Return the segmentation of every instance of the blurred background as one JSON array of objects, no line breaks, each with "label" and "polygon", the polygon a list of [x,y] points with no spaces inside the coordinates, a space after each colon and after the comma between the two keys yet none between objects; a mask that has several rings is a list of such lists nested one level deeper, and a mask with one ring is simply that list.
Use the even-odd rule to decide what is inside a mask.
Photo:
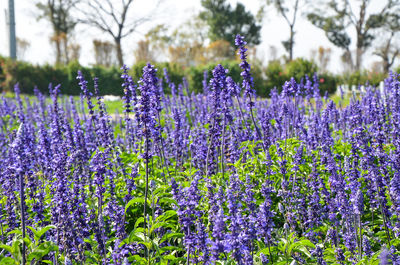
[{"label": "blurred background", "polygon": [[285,81],[293,77],[299,82],[307,74],[311,79],[316,72],[323,92],[335,93],[339,84],[349,88],[368,82],[376,86],[385,78],[390,70],[399,71],[400,55],[400,1],[382,0],[339,0],[333,1],[285,0],[113,0],[1,0],[0,15],[0,90],[9,92],[16,82],[20,82],[22,92],[32,93],[34,86],[45,92],[49,82],[62,83],[64,94],[80,94],[75,78],[77,69],[82,69],[85,74],[92,77],[98,76],[101,81],[103,94],[121,95],[119,67],[124,64],[131,68],[131,74],[138,80],[145,62],[152,62],[160,69],[167,68],[174,81],[180,82],[185,75],[193,92],[201,91],[204,71],[209,71],[219,62],[230,69],[230,73],[237,82],[240,78],[240,70],[237,65],[238,60],[233,39],[237,33],[243,35],[248,43],[249,55],[258,95],[266,97],[274,86],[280,88]]}]

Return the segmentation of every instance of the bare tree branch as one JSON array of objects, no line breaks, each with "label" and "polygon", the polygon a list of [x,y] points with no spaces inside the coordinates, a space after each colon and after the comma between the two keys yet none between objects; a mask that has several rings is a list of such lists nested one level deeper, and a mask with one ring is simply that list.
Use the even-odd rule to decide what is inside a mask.
[{"label": "bare tree branch", "polygon": [[162,0],[158,0],[157,3],[152,11],[139,17],[135,16],[129,13],[133,11],[132,6],[134,0],[120,0],[119,5],[110,0],[82,0],[77,10],[81,15],[81,22],[97,28],[102,31],[109,34],[114,40],[118,58],[120,64],[123,65],[123,54],[121,44],[121,40],[133,33],[143,24],[151,20],[154,15],[154,10],[158,7]]}]

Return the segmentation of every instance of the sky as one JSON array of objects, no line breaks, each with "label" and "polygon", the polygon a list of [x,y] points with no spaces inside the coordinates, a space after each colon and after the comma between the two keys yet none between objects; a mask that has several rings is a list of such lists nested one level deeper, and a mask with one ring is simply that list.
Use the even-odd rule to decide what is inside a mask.
[{"label": "sky", "polygon": [[[55,54],[50,44],[51,26],[46,20],[37,20],[37,9],[34,0],[15,0],[16,32],[17,37],[29,41],[30,45],[24,56],[24,60],[36,64],[55,63]],[[136,47],[136,42],[144,38],[144,34],[155,25],[164,24],[174,29],[191,18],[201,10],[200,0],[164,0],[158,8],[157,14],[152,21],[139,27],[137,31],[123,41],[125,63],[130,64],[134,63],[133,51]],[[332,45],[325,36],[322,30],[316,28],[301,14],[296,24],[296,29],[294,53],[294,57],[310,58],[311,50],[321,46],[332,49],[331,61],[328,67],[330,71],[337,73],[342,71],[340,60],[341,50]],[[289,29],[285,21],[271,6],[267,11],[261,32],[262,42],[257,48],[258,56],[264,63],[271,59],[270,46],[276,46],[278,57],[286,53],[280,42],[288,39]],[[81,45],[81,52],[80,63],[84,65],[94,64],[93,45],[91,41],[95,38],[105,40],[111,40],[107,35],[93,28],[81,25],[75,29],[75,41]],[[8,38],[5,14],[8,4],[8,0],[0,0],[0,55],[8,56]],[[138,15],[145,14],[153,9],[156,0],[136,0],[133,4],[134,11],[131,15]],[[240,0],[244,5],[256,15],[262,0]],[[372,55],[371,51],[365,55],[364,67],[368,67],[380,58]],[[236,0],[229,0],[230,3],[235,4]]]}]

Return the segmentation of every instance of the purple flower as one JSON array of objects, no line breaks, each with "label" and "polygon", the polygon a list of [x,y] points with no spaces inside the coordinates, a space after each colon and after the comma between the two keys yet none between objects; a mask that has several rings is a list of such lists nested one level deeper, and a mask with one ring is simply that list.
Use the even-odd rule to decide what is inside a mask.
[{"label": "purple flower", "polygon": [[384,247],[379,257],[380,259],[380,263],[378,264],[383,265],[388,265],[390,264],[389,261],[390,252],[389,251],[386,247]]},{"label": "purple flower", "polygon": [[140,83],[139,88],[141,95],[137,112],[138,112],[138,126],[140,127],[139,134],[144,138],[147,147],[142,157],[147,160],[151,158],[152,155],[149,147],[150,143],[151,136],[159,137],[159,131],[157,127],[156,116],[157,109],[155,107],[154,97],[157,89],[158,81],[156,74],[157,70],[152,65],[148,64],[143,68],[143,75],[139,82]]},{"label": "purple flower", "polygon": [[92,95],[93,96],[91,92],[89,91],[87,86],[88,82],[85,80],[81,71],[78,71],[78,74],[76,78],[79,81],[78,84],[80,87],[82,92],[86,99],[90,115],[92,116],[92,119],[94,119],[94,106],[91,100]]},{"label": "purple flower", "polygon": [[125,104],[124,107],[124,112],[128,113],[128,114],[133,111],[132,110],[131,108],[133,103],[133,106],[136,106],[137,102],[136,92],[136,88],[131,76],[128,73],[129,68],[125,65],[121,66],[121,70],[123,70],[123,75],[122,73],[121,77],[124,81],[122,85],[124,92],[124,94],[123,99]]},{"label": "purple flower", "polygon": [[254,106],[254,102],[251,101],[251,97],[255,94],[255,92],[253,88],[254,87],[254,83],[253,78],[250,72],[251,68],[249,63],[247,61],[247,48],[245,48],[246,43],[248,42],[244,41],[244,37],[239,35],[236,35],[235,41],[235,45],[239,48],[239,50],[238,54],[240,55],[241,63],[239,64],[242,69],[241,75],[243,79],[242,86],[244,90],[244,93],[245,97],[249,97],[249,102],[250,106]]}]

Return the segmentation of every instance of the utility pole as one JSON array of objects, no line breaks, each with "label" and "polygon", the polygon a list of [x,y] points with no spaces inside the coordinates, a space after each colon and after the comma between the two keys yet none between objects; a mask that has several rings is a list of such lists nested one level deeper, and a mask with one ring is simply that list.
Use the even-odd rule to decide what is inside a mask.
[{"label": "utility pole", "polygon": [[15,23],[15,15],[14,4],[14,0],[8,0],[8,4],[7,21],[9,32],[9,55],[14,61],[16,58],[16,42]]}]

